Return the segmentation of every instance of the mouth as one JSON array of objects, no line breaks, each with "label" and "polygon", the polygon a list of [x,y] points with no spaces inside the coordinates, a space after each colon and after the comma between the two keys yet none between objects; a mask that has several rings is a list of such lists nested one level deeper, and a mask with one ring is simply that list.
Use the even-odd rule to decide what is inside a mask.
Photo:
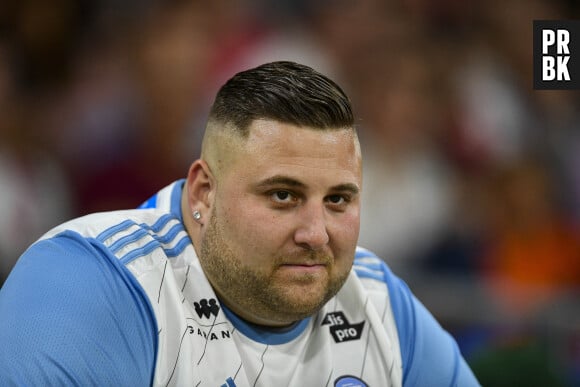
[{"label": "mouth", "polygon": [[319,260],[303,260],[289,261],[281,263],[280,266],[291,266],[308,267],[323,266],[327,266],[329,261],[325,260],[321,260],[317,259]]},{"label": "mouth", "polygon": [[331,254],[318,253],[312,252],[309,254],[289,254],[281,258],[277,265],[280,271],[293,276],[295,275],[299,277],[308,276],[314,276],[318,277],[324,273],[328,272],[333,260]]},{"label": "mouth", "polygon": [[326,270],[327,265],[326,263],[308,262],[306,263],[289,263],[283,264],[279,267],[284,270],[289,270],[293,272],[306,273],[315,273],[321,271]]}]

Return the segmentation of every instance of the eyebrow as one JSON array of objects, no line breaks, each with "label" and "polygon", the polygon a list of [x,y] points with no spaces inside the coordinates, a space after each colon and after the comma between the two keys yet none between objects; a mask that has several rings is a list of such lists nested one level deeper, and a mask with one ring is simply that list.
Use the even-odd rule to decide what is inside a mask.
[{"label": "eyebrow", "polygon": [[[276,185],[281,185],[296,188],[300,188],[305,189],[306,185],[298,180],[287,176],[280,175],[276,175],[263,180],[256,185],[257,189],[264,188]],[[330,188],[330,191],[341,192],[349,192],[353,194],[358,194],[360,190],[358,186],[352,183],[343,183]]]},{"label": "eyebrow", "polygon": [[345,184],[340,184],[336,186],[331,187],[331,190],[334,191],[345,192],[349,192],[352,194],[358,194],[360,190],[358,186],[354,184],[350,183],[343,183]]}]

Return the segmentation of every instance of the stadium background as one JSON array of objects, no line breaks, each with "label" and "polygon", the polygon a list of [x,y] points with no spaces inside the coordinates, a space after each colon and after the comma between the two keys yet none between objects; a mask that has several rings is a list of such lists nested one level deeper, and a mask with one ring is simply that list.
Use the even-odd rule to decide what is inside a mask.
[{"label": "stadium background", "polygon": [[487,386],[580,386],[580,99],[577,91],[532,91],[532,19],[578,19],[580,8],[575,1],[521,0],[370,0],[354,2],[344,0],[298,1],[122,1],[26,0],[0,3],[0,285],[23,249],[51,227],[71,217],[102,210],[135,207],[160,187],[185,175],[189,163],[198,155],[203,122],[215,90],[236,71],[270,60],[289,59],[308,64],[335,78],[352,97],[365,156],[365,176],[361,244],[383,256],[457,340],[480,381]]}]

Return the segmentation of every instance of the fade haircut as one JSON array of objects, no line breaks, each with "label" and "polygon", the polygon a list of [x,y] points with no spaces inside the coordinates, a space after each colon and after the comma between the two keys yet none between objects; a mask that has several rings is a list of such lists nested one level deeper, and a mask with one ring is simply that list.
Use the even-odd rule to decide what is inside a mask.
[{"label": "fade haircut", "polygon": [[244,137],[248,137],[248,128],[255,119],[267,119],[300,126],[306,126],[317,129],[354,128],[354,119],[350,101],[341,88],[332,80],[307,66],[288,61],[279,61],[266,64],[238,73],[226,82],[217,93],[214,103],[209,114],[209,122],[225,125],[231,125]]}]

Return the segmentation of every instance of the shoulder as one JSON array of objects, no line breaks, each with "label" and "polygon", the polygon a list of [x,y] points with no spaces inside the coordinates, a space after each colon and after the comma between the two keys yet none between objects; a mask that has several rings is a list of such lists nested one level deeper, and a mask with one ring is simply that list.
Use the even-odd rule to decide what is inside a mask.
[{"label": "shoulder", "polygon": [[415,311],[419,304],[418,300],[414,297],[406,283],[392,272],[387,263],[371,251],[361,247],[357,247],[353,265],[353,269],[356,275],[360,280],[363,286],[368,291],[380,291],[384,292],[384,297],[389,299],[390,306],[397,328],[400,343],[402,360],[404,364],[408,364],[413,352],[411,343],[413,342],[416,321],[415,320],[416,315]]},{"label": "shoulder", "polygon": [[365,288],[370,289],[380,289],[381,284],[386,289],[398,333],[400,349],[403,366],[403,381],[405,385],[416,386],[478,386],[477,381],[462,356],[454,339],[436,320],[433,316],[415,296],[404,281],[391,271],[386,262],[372,252],[357,246],[353,267],[356,274]]},{"label": "shoulder", "polygon": [[156,339],[155,319],[148,301],[138,283],[120,261],[107,250],[98,238],[103,232],[121,224],[119,213],[93,215],[74,220],[52,230],[35,243],[22,255],[0,291],[0,343],[0,368],[7,371],[0,377],[0,381],[28,384],[116,384],[140,380],[148,383],[152,376]]},{"label": "shoulder", "polygon": [[90,244],[97,248],[105,250],[109,254],[115,257],[125,264],[150,253],[159,248],[163,255],[170,257],[175,256],[183,251],[190,241],[182,222],[175,214],[154,208],[95,213],[75,219],[56,227],[44,235],[40,240],[46,240],[64,237]]},{"label": "shoulder", "polygon": [[79,217],[63,223],[55,227],[42,236],[39,240],[45,240],[56,236],[66,231],[78,233],[80,237],[88,239],[94,239],[103,242],[122,231],[138,227],[159,230],[163,227],[163,225],[172,219],[177,219],[173,215],[154,208],[148,209],[133,209],[94,213]]}]

